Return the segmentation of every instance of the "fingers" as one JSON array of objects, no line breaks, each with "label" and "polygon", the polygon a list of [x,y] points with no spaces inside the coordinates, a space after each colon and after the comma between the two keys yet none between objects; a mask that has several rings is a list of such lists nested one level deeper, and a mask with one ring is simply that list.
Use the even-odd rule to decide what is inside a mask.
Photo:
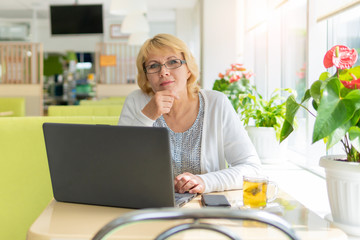
[{"label": "fingers", "polygon": [[203,186],[199,184],[200,185],[198,185],[195,187],[189,190],[189,193],[203,193],[205,189],[204,190],[204,186]]},{"label": "fingers", "polygon": [[155,93],[155,95],[158,94],[160,94],[164,96],[168,96],[174,99],[175,97],[175,99],[179,99],[180,98],[176,91],[172,90],[165,90],[163,91],[159,91]]},{"label": "fingers", "polygon": [[155,120],[159,117],[164,114],[169,113],[173,105],[173,103],[175,99],[179,99],[179,97],[175,91],[169,90],[165,90],[163,91],[159,91],[155,93],[155,94],[149,102],[144,108],[142,111],[146,116],[154,120]]},{"label": "fingers", "polygon": [[174,101],[174,97],[172,95],[168,95],[161,92],[157,92],[149,103],[153,105],[154,111],[158,117],[162,115],[162,114],[169,113],[172,107]]},{"label": "fingers", "polygon": [[200,193],[204,192],[205,188],[205,185],[202,179],[199,177],[190,173],[184,173],[177,176],[174,181],[175,187],[175,191],[181,193],[187,192],[194,193]]}]

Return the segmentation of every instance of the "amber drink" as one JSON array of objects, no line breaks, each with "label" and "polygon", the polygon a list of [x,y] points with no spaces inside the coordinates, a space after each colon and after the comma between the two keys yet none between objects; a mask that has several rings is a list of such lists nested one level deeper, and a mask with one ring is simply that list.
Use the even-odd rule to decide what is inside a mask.
[{"label": "amber drink", "polygon": [[[269,181],[267,177],[265,176],[244,176],[243,179],[243,203],[244,207],[249,208],[254,208],[261,209],[266,207],[267,203],[268,202],[272,201],[276,198],[277,192],[277,185],[273,182]],[[271,199],[269,198],[267,193],[269,184],[270,184],[274,185],[276,190],[273,197]]]}]

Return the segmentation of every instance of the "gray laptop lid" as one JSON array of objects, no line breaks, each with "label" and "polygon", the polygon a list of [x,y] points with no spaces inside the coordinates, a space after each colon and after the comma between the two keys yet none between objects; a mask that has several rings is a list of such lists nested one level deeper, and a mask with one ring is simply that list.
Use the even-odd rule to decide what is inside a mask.
[{"label": "gray laptop lid", "polygon": [[48,123],[44,123],[43,128],[54,197],[58,201],[120,207],[133,208],[170,207],[175,206],[172,168],[168,132],[166,128],[99,125]]}]

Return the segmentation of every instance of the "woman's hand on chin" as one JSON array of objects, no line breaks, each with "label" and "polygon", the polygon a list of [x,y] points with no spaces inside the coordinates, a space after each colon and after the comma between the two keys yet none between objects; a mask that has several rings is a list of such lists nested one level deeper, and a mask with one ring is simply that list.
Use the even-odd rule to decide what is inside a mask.
[{"label": "woman's hand on chin", "polygon": [[155,120],[164,114],[169,113],[173,105],[173,103],[175,99],[179,99],[179,97],[175,91],[169,90],[162,90],[164,91],[159,91],[155,93],[155,94],[146,106],[142,109],[142,113],[151,119]]},{"label": "woman's hand on chin", "polygon": [[187,172],[184,173],[179,175],[175,177],[174,182],[175,188],[175,192],[182,193],[188,192],[191,193],[203,193],[205,190],[205,184],[201,177],[198,176]]}]

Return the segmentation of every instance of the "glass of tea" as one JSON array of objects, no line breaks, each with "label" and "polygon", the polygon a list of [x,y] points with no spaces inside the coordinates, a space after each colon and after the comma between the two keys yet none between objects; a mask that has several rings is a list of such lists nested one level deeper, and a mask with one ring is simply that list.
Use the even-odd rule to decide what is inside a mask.
[{"label": "glass of tea", "polygon": [[[268,203],[276,199],[278,192],[278,185],[274,182],[268,180],[268,177],[264,176],[243,176],[243,204],[245,208],[252,208],[261,209],[265,208]],[[268,188],[271,184],[274,188],[273,195],[269,197]]]}]

